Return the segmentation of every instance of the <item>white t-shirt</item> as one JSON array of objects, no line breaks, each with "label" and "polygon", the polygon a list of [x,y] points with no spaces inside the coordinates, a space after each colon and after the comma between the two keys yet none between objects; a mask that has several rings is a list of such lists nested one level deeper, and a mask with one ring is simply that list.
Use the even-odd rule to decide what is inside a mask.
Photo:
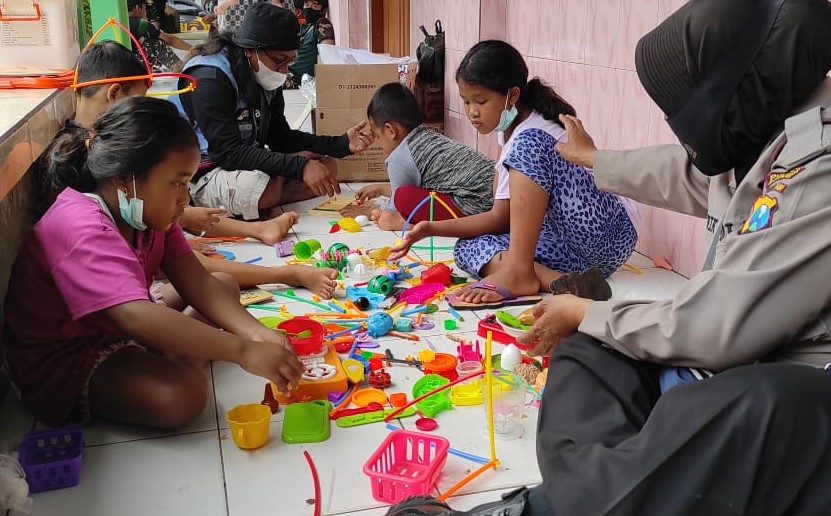
[{"label": "white t-shirt", "polygon": [[518,134],[529,129],[540,129],[550,134],[557,142],[567,141],[567,134],[563,127],[557,123],[547,120],[543,116],[536,112],[532,112],[526,119],[516,126],[509,140],[505,143],[503,131],[498,133],[498,142],[502,148],[500,157],[495,166],[497,175],[497,186],[494,198],[496,200],[505,200],[510,199],[509,182],[509,173],[503,162],[510,153],[514,140]]}]

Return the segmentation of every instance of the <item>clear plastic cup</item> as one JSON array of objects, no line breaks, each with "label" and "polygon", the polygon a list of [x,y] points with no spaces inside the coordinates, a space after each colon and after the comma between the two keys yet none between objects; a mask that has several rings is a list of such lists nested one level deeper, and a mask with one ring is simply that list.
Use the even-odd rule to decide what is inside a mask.
[{"label": "clear plastic cup", "polygon": [[[508,374],[493,375],[492,385],[493,389],[493,421],[494,433],[497,439],[502,440],[516,439],[523,435],[523,429],[521,421],[525,406],[525,400],[527,389],[527,383],[520,377],[512,373]],[[483,405],[486,417],[486,426],[485,431],[487,432],[488,401],[489,393],[485,382],[483,380],[484,401]]]}]

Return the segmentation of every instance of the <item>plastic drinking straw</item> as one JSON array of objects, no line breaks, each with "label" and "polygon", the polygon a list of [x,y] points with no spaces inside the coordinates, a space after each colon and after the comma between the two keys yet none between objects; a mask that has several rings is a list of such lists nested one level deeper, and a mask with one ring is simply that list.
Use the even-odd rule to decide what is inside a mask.
[{"label": "plastic drinking straw", "polygon": [[460,377],[455,380],[440,386],[424,394],[402,406],[397,408],[383,419],[386,423],[407,408],[426,398],[460,383],[483,375],[485,372],[480,370],[476,372]]},{"label": "plastic drinking straw", "polygon": [[438,499],[440,501],[444,501],[484,472],[493,467],[495,470],[496,464],[494,461],[489,461],[465,477],[456,484],[442,494]]},{"label": "plastic drinking straw", "polygon": [[338,305],[339,304],[334,303],[331,299],[328,303],[329,306],[337,312],[342,314],[346,314],[347,310]]},{"label": "plastic drinking straw", "polygon": [[350,328],[330,334],[324,335],[324,339],[330,339],[343,335],[354,332],[358,331],[362,328],[359,326],[355,326],[357,327]]},{"label": "plastic drinking straw", "polygon": [[[466,452],[451,447],[448,449],[448,453],[480,464],[489,464],[490,461],[485,457],[480,456]],[[387,429],[391,431],[396,431],[401,429],[390,423],[386,423],[385,425]]]},{"label": "plastic drinking straw", "polygon": [[303,453],[311,472],[314,488],[314,516],[321,516],[321,490],[319,478],[315,465],[308,451],[304,450]]},{"label": "plastic drinking straw", "polygon": [[252,264],[260,261],[263,259],[262,256],[259,256],[245,261],[242,263],[248,264]]},{"label": "plastic drinking straw", "polygon": [[272,294],[281,297],[305,303],[316,307],[325,311],[332,310],[329,306],[306,299],[295,295],[277,291],[273,291]]},{"label": "plastic drinking straw", "polygon": [[425,311],[429,310],[429,306],[425,305],[423,305],[410,309],[406,310],[400,315],[406,317],[412,315],[425,312]]},{"label": "plastic drinking straw", "polygon": [[[429,219],[430,221],[434,221],[434,207],[435,193],[430,191]],[[432,235],[430,237],[430,261],[433,262],[434,258],[434,239]]]},{"label": "plastic drinking straw", "polygon": [[282,308],[270,305],[265,305],[253,304],[248,306],[248,308],[255,309],[270,311],[282,312]]},{"label": "plastic drinking straw", "polygon": [[488,331],[485,343],[485,369],[486,387],[488,391],[488,404],[487,408],[490,455],[491,462],[493,463],[494,469],[498,463],[496,456],[494,427],[493,404],[493,375],[491,355],[492,341],[492,331]]},{"label": "plastic drinking straw", "polygon": [[401,309],[406,307],[407,303],[402,301],[402,302],[397,303],[397,304],[386,311],[387,314],[392,316],[394,313]]},{"label": "plastic drinking straw", "polygon": [[456,319],[460,321],[464,321],[464,319],[453,307],[449,306],[448,307],[448,313]]}]

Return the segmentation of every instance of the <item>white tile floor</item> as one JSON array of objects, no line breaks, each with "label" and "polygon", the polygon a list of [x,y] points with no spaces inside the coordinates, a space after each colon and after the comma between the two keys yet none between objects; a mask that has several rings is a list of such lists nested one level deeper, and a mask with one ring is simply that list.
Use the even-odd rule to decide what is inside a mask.
[{"label": "white tile floor", "polygon": [[[213,363],[211,369],[212,395],[202,415],[193,423],[174,433],[98,423],[85,429],[87,444],[80,486],[36,495],[33,516],[55,515],[68,516],[161,516],[208,515],[246,516],[272,515],[299,516],[314,514],[309,500],[313,498],[312,482],[302,452],[308,449],[315,462],[321,479],[323,515],[383,515],[385,508],[372,498],[362,465],[388,432],[381,423],[346,429],[331,425],[332,437],[320,444],[288,445],[280,441],[283,409],[272,417],[270,440],[265,447],[255,451],[241,451],[231,441],[225,418],[226,411],[237,404],[261,401],[265,382],[230,363]],[[527,406],[522,439],[498,443],[497,453],[502,463],[498,471],[486,473],[450,500],[453,505],[462,509],[497,498],[499,493],[515,486],[539,482],[534,449],[537,408]],[[630,261],[641,273],[624,268],[611,278],[615,297],[658,299],[670,297],[686,280],[676,274],[653,267],[651,260],[637,254]],[[475,454],[488,455],[484,412],[481,406],[455,408],[438,415],[439,433],[450,440],[453,447]],[[325,247],[337,241],[368,248],[392,244],[394,233],[372,229],[356,234],[329,234],[327,218],[304,216],[294,230],[294,238],[317,238]],[[0,446],[10,447],[35,424],[15,400],[7,399],[0,415]],[[239,261],[262,256],[262,266],[281,263],[270,247],[254,242],[244,242],[229,247]],[[450,455],[435,492],[448,488],[477,465]],[[395,365],[389,369],[394,384],[388,391],[411,393],[411,387],[421,374],[415,369]],[[400,355],[415,354],[426,344],[387,338],[380,343]],[[444,330],[438,329],[422,334],[440,351],[455,353],[455,344],[443,336]],[[464,312],[466,320],[456,333],[473,337],[478,320],[488,311]],[[302,213],[323,200],[318,199],[285,207]],[[295,314],[308,311],[305,304],[287,303],[287,309]],[[351,196],[362,184],[343,185],[344,195]],[[414,428],[413,419],[402,419],[397,423],[407,429]],[[446,251],[436,253],[437,260],[452,255]],[[439,327],[444,317],[433,317]],[[419,251],[423,259],[430,253]],[[270,315],[259,310],[255,315]]]}]

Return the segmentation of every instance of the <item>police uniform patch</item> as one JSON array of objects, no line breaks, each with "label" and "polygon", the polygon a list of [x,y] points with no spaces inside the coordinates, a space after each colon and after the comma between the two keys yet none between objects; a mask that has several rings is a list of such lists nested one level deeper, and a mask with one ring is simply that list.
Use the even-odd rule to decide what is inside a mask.
[{"label": "police uniform patch", "polygon": [[772,189],[774,184],[780,181],[783,181],[791,179],[803,171],[805,167],[803,166],[799,166],[788,171],[784,172],[777,173],[771,172],[767,175],[766,185],[768,189]]},{"label": "police uniform patch", "polygon": [[778,208],[778,200],[772,197],[765,195],[760,197],[755,201],[749,217],[744,223],[739,235],[744,234],[751,233],[768,228],[772,226],[773,217]]}]

